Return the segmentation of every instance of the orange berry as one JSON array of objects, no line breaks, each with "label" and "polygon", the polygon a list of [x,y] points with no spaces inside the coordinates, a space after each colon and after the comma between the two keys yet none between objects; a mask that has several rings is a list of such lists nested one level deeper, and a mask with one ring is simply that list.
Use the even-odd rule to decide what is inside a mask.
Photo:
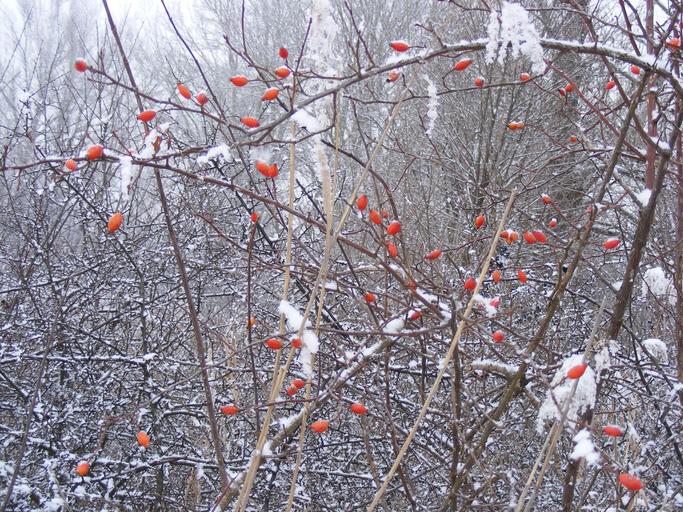
[{"label": "orange berry", "polygon": [[354,403],[350,406],[350,410],[355,414],[360,415],[364,415],[368,412],[368,408],[363,405],[359,403]]},{"label": "orange berry", "polygon": [[396,221],[392,221],[388,226],[387,229],[387,233],[392,236],[398,234],[401,230],[401,226],[400,222]]},{"label": "orange berry", "polygon": [[204,93],[203,92],[196,95],[195,98],[198,104],[201,106],[205,105],[209,100],[208,96]]},{"label": "orange berry", "polygon": [[288,395],[289,396],[293,396],[297,393],[298,389],[296,387],[292,386],[289,386],[286,391]]},{"label": "orange berry", "polygon": [[462,71],[464,70],[472,64],[473,60],[468,58],[464,58],[456,63],[454,66],[454,70],[457,71]]},{"label": "orange berry", "polygon": [[410,46],[406,43],[402,41],[394,41],[390,43],[390,47],[394,49],[395,51],[400,52],[404,52],[410,49]]},{"label": "orange berry", "polygon": [[327,420],[317,420],[310,425],[311,430],[312,430],[317,433],[323,433],[328,429],[329,425],[329,421]]},{"label": "orange berry", "polygon": [[389,82],[395,82],[400,77],[400,73],[399,72],[395,70],[392,70],[388,73],[386,81]]},{"label": "orange berry", "polygon": [[233,404],[231,404],[220,407],[220,411],[223,415],[228,416],[236,415],[239,411],[239,408]]},{"label": "orange berry", "polygon": [[192,95],[189,89],[181,83],[177,83],[177,89],[181,96],[185,98],[185,99],[189,99],[193,96]]},{"label": "orange berry", "polygon": [[523,270],[519,270],[517,273],[518,279],[522,284],[526,283],[527,281],[527,275]]},{"label": "orange berry", "polygon": [[282,67],[278,67],[275,71],[275,75],[282,79],[286,78],[290,75],[291,71],[288,67],[284,66],[280,66]]},{"label": "orange berry", "polygon": [[277,98],[279,94],[279,89],[275,87],[271,88],[270,88],[265,91],[261,98],[262,101],[269,101],[273,100]]},{"label": "orange berry", "polygon": [[583,363],[569,369],[566,374],[567,379],[577,379],[581,377],[585,372],[589,364]]},{"label": "orange berry", "polygon": [[237,87],[242,87],[248,84],[249,83],[249,79],[245,76],[241,75],[236,75],[238,76],[234,76],[229,79],[232,83],[234,85]]},{"label": "orange berry", "polygon": [[305,386],[305,382],[303,379],[297,378],[292,381],[292,384],[295,388],[300,389],[304,387]]},{"label": "orange berry", "polygon": [[492,335],[492,339],[497,343],[501,343],[504,341],[505,337],[504,333],[500,330],[496,330]]},{"label": "orange berry", "polygon": [[75,171],[77,168],[77,163],[76,161],[72,159],[69,159],[65,161],[65,167],[70,171]]},{"label": "orange berry", "polygon": [[388,241],[386,245],[387,251],[392,258],[396,258],[398,255],[398,251],[396,246],[393,242],[389,241]]},{"label": "orange berry", "polygon": [[644,486],[640,479],[633,475],[626,473],[621,473],[618,478],[620,484],[628,489],[632,491],[637,491],[642,490]]},{"label": "orange berry", "polygon": [[369,217],[372,222],[377,225],[383,224],[382,223],[382,218],[380,214],[375,210],[370,209],[369,213]]},{"label": "orange berry", "polygon": [[364,211],[368,205],[368,198],[364,193],[357,198],[356,203],[357,206],[360,211]]},{"label": "orange berry", "polygon": [[250,128],[256,128],[260,126],[260,122],[255,118],[247,116],[243,117],[241,117],[240,120],[244,125]]},{"label": "orange berry", "polygon": [[530,74],[526,73],[521,73],[519,77],[519,80],[523,82],[529,81],[531,78]]},{"label": "orange berry", "polygon": [[579,140],[578,139],[575,135],[571,135],[568,139],[570,143],[575,143]]},{"label": "orange berry", "polygon": [[90,464],[85,461],[81,461],[77,464],[76,468],[76,472],[79,476],[84,477],[89,473],[90,469]]},{"label": "orange berry", "polygon": [[303,345],[301,338],[294,338],[291,343],[294,348],[300,349]]},{"label": "orange berry", "polygon": [[136,435],[137,441],[139,445],[145,448],[145,449],[149,447],[150,443],[150,439],[147,433],[143,431],[139,431]]},{"label": "orange berry", "polygon": [[536,238],[535,237],[532,232],[525,231],[523,234],[524,240],[529,244],[533,244],[537,242]]},{"label": "orange berry", "polygon": [[116,212],[110,217],[108,221],[107,228],[109,233],[113,233],[117,231],[121,226],[123,222],[123,214],[120,212]]},{"label": "orange berry", "polygon": [[282,342],[279,340],[275,338],[271,338],[265,341],[265,343],[267,347],[273,350],[280,350],[282,347]]},{"label": "orange berry", "polygon": [[95,160],[101,158],[103,155],[104,149],[102,145],[93,145],[88,148],[86,152],[86,158],[89,160]]},{"label": "orange berry", "polygon": [[480,77],[476,77],[474,81],[474,85],[479,88],[480,88],[484,87],[485,83],[485,82],[484,78]]},{"label": "orange berry", "polygon": [[372,303],[375,303],[377,298],[376,295],[370,292],[368,292],[364,295],[364,299],[368,304]]},{"label": "orange berry", "polygon": [[607,239],[603,244],[603,246],[605,250],[609,250],[617,248],[621,243],[622,242],[618,239]]},{"label": "orange berry", "polygon": [[156,117],[156,111],[152,110],[147,110],[138,114],[137,119],[143,122],[148,122],[152,120]]},{"label": "orange berry", "polygon": [[492,274],[492,279],[495,284],[499,283],[501,279],[502,276],[500,271],[499,270],[495,270]]},{"label": "orange berry", "polygon": [[539,230],[534,230],[532,233],[534,237],[538,243],[543,244],[547,243],[547,239],[544,233]]},{"label": "orange berry", "polygon": [[464,286],[464,288],[469,291],[473,291],[476,287],[477,282],[474,278],[470,277],[465,281]]},{"label": "orange berry", "polygon": [[482,215],[477,216],[475,220],[475,228],[478,229],[479,229],[485,224],[486,220],[485,215],[481,214]]},{"label": "orange berry", "polygon": [[620,427],[613,425],[604,425],[603,430],[604,434],[611,437],[618,437],[623,436],[624,432]]},{"label": "orange berry", "polygon": [[79,72],[85,72],[88,68],[88,66],[85,60],[81,58],[75,60],[74,64],[74,68]]},{"label": "orange berry", "polygon": [[441,257],[442,253],[443,252],[439,249],[435,249],[427,254],[424,259],[431,260],[435,260]]}]

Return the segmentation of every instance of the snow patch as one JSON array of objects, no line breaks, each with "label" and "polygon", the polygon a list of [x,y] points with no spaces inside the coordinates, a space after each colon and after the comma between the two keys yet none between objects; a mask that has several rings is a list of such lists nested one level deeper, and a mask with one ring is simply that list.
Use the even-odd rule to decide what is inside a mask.
[{"label": "snow patch", "polygon": [[427,93],[429,98],[428,103],[428,112],[427,110],[428,123],[426,133],[429,136],[432,132],[435,126],[436,120],[438,116],[438,104],[437,89],[435,84],[426,75],[422,78],[427,82]]},{"label": "snow patch", "polygon": [[403,329],[405,325],[405,321],[402,317],[398,317],[388,322],[384,327],[383,332],[389,334],[399,334]]},{"label": "snow patch", "polygon": [[285,316],[288,327],[292,330],[298,332],[302,332],[301,336],[303,344],[299,354],[299,359],[307,377],[313,376],[313,365],[312,363],[313,355],[317,353],[319,349],[319,340],[313,331],[305,328],[311,326],[310,321],[305,321],[303,316],[289,302],[282,300],[279,305],[278,312]]},{"label": "snow patch", "polygon": [[323,127],[321,122],[314,116],[309,112],[304,109],[297,110],[291,117],[299,126],[306,129],[310,132],[314,132],[321,131]]},{"label": "snow patch", "polygon": [[643,276],[642,297],[647,297],[648,292],[658,298],[666,298],[671,305],[676,305],[676,293],[671,279],[667,277],[664,271],[661,267],[654,267],[646,271]]},{"label": "snow patch", "polygon": [[585,459],[587,464],[590,466],[598,465],[600,461],[600,453],[596,450],[591,438],[591,434],[587,429],[583,429],[573,437],[573,439],[575,446],[570,456],[571,460]]},{"label": "snow patch", "polygon": [[636,198],[639,203],[644,207],[648,205],[652,192],[650,189],[645,189],[640,192],[636,194]]},{"label": "snow patch", "polygon": [[503,64],[509,46],[513,60],[521,55],[530,58],[532,73],[541,74],[545,71],[545,66],[539,34],[529,16],[528,12],[520,5],[503,1],[500,19],[495,11],[491,12],[487,31],[489,38],[486,48],[486,61],[492,63],[497,53],[499,63]]},{"label": "snow patch", "polygon": [[[596,378],[595,373],[591,367],[586,368],[585,372],[578,380],[566,378],[567,370],[583,363],[583,354],[576,354],[566,359],[556,373],[552,381],[547,397],[539,409],[537,421],[537,432],[542,433],[547,420],[561,419],[563,409],[567,408],[567,428],[572,428],[572,424],[578,420],[578,416],[588,408],[594,406],[596,394]],[[574,396],[570,395],[575,382],[577,384]]]},{"label": "snow patch", "polygon": [[[662,340],[654,338],[643,340],[642,344],[643,348],[659,363],[664,365],[668,364],[668,353],[666,344]],[[644,353],[643,356],[647,357]]]}]

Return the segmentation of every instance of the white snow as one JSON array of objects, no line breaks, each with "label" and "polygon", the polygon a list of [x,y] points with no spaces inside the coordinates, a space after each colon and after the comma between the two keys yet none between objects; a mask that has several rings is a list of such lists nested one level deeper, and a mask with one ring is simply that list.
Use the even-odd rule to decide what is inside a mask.
[{"label": "white snow", "polygon": [[570,456],[571,460],[577,460],[583,458],[589,466],[596,466],[600,461],[600,455],[598,451],[597,452],[591,438],[591,434],[587,429],[583,429],[574,436],[573,440],[576,444]]},{"label": "white snow", "polygon": [[199,156],[197,159],[197,163],[201,165],[205,165],[209,163],[210,160],[223,158],[226,163],[232,162],[234,159],[228,148],[227,144],[223,144],[210,148],[209,148],[206,155]]},{"label": "white snow", "polygon": [[154,144],[159,136],[160,136],[156,129],[151,129],[147,135],[144,140],[144,146],[137,156],[140,159],[150,159],[154,156],[155,152]]},{"label": "white snow", "polygon": [[267,440],[264,444],[263,448],[261,452],[264,458],[273,456],[273,453],[271,449],[271,441]]},{"label": "white snow", "polygon": [[641,205],[643,206],[647,206],[649,202],[652,192],[651,190],[647,188],[636,194],[636,198]]},{"label": "white snow", "polygon": [[296,421],[299,416],[298,414],[295,414],[290,416],[281,418],[278,419],[278,423],[283,429],[287,429],[289,427]]},{"label": "white snow", "polygon": [[[583,362],[583,354],[575,354],[566,359],[556,373],[551,382],[551,387],[545,400],[539,409],[537,421],[537,432],[543,433],[546,420],[560,419],[562,409],[566,408],[568,402],[566,428],[571,429],[581,413],[589,407],[593,407],[595,402],[596,386],[596,379],[594,370],[589,366],[579,380],[565,378],[567,371]],[[572,388],[575,382],[577,386],[574,395],[570,398]]]},{"label": "white snow", "polygon": [[133,175],[134,173],[132,165],[132,159],[128,156],[122,156],[119,158],[120,168],[119,170],[120,174],[120,186],[121,198],[126,201],[129,199],[129,189],[130,185],[133,180]]},{"label": "white snow", "polygon": [[427,92],[429,97],[428,104],[428,109],[427,113],[428,121],[426,132],[427,136],[431,135],[433,129],[434,129],[437,117],[438,117],[438,104],[437,89],[435,84],[431,81],[427,75],[424,75],[424,79],[427,83]]},{"label": "white snow", "polygon": [[384,327],[383,332],[389,334],[399,334],[403,329],[405,325],[404,319],[402,317],[398,317],[388,322]]},{"label": "white snow", "polygon": [[507,54],[508,45],[510,47],[511,58],[515,59],[522,55],[528,57],[531,62],[531,69],[533,73],[540,74],[544,72],[545,66],[539,34],[529,16],[528,12],[520,5],[503,1],[500,19],[495,11],[491,12],[487,31],[489,38],[486,48],[486,62],[492,62],[497,52],[498,62],[502,65]]},{"label": "white snow", "polygon": [[339,28],[332,14],[332,6],[329,0],[312,0],[310,11],[311,24],[310,33],[310,37],[307,52],[308,56],[317,64],[325,67],[319,71],[324,75],[336,75],[337,70],[335,65],[339,60],[340,54],[337,50],[336,39],[339,32]]},{"label": "white snow", "polygon": [[490,298],[484,297],[479,294],[477,294],[473,297],[475,302],[475,307],[478,309],[483,309],[487,317],[490,318],[496,316],[497,312],[497,308],[494,304],[500,300],[498,297],[494,298]]},{"label": "white snow", "polygon": [[[662,340],[655,338],[651,338],[643,341],[642,344],[647,351],[655,360],[661,364],[668,364],[668,353],[666,344]],[[643,356],[646,357],[644,353]]]},{"label": "white snow", "polygon": [[672,305],[676,305],[676,293],[671,279],[667,277],[664,271],[661,267],[654,267],[646,271],[643,276],[642,297],[646,297],[648,292],[653,294],[656,298],[668,298],[669,303]]},{"label": "white snow", "polygon": [[305,328],[311,326],[310,321],[304,321],[304,317],[289,302],[282,300],[279,305],[278,311],[285,316],[287,324],[292,331],[302,332],[301,336],[303,344],[299,354],[299,359],[307,377],[311,377],[313,373],[312,356],[318,352],[319,346],[319,342],[318,338],[313,331]]},{"label": "white snow", "polygon": [[305,128],[310,132],[314,132],[321,131],[323,127],[321,122],[314,116],[311,113],[304,109],[300,109],[295,112],[291,117],[300,127]]}]

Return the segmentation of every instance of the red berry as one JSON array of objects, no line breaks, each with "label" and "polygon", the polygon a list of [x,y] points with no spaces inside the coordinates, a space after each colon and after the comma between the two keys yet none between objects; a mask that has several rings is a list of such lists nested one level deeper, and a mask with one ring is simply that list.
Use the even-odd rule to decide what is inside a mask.
[{"label": "red berry", "polygon": [[250,128],[256,128],[260,126],[260,122],[255,118],[247,116],[240,118],[240,121],[246,126]]},{"label": "red berry", "polygon": [[401,226],[400,222],[396,221],[392,221],[388,226],[387,229],[387,233],[392,236],[398,234],[401,230]]},{"label": "red berry", "polygon": [[191,99],[192,95],[189,89],[181,83],[178,83],[177,86],[178,91],[181,96],[186,99]]},{"label": "red berry", "polygon": [[454,66],[454,70],[457,71],[462,71],[464,70],[472,64],[473,60],[468,58],[464,58],[456,63]]},{"label": "red berry", "polygon": [[238,76],[234,76],[229,79],[232,83],[234,85],[237,87],[242,87],[248,84],[249,83],[249,79],[245,76],[241,75],[236,75]]},{"label": "red berry", "polygon": [[623,436],[624,432],[620,427],[613,425],[604,425],[603,430],[604,434],[611,437],[618,437]]},{"label": "red berry", "polygon": [[152,110],[147,110],[138,114],[137,119],[143,122],[148,122],[152,120],[156,117],[156,111]]},{"label": "red berry", "polygon": [[523,82],[529,81],[531,78],[531,76],[527,73],[521,73],[519,77],[519,80]]},{"label": "red berry", "polygon": [[368,205],[368,198],[365,194],[361,195],[357,198],[356,203],[357,206],[360,211],[364,211]]},{"label": "red berry", "polygon": [[197,103],[201,106],[205,105],[209,100],[208,96],[205,93],[201,92],[195,96]]},{"label": "red berry", "polygon": [[476,77],[474,81],[474,85],[479,88],[480,88],[484,87],[485,83],[485,82],[484,78],[480,77]]},{"label": "red berry", "polygon": [[380,214],[375,210],[371,209],[369,213],[369,217],[371,221],[375,224],[379,225],[382,224],[382,218]]},{"label": "red berry", "polygon": [[492,274],[492,279],[495,284],[499,283],[501,279],[502,276],[500,271],[499,270],[495,270]]},{"label": "red berry", "polygon": [[390,257],[395,258],[398,256],[398,251],[396,246],[393,242],[389,241],[388,241],[386,245],[388,254],[389,252]]},{"label": "red berry", "polygon": [[465,281],[464,286],[464,288],[469,291],[473,291],[476,287],[477,282],[474,278],[470,277]]},{"label": "red berry", "polygon": [[279,66],[275,71],[275,75],[282,79],[286,78],[290,75],[291,71],[288,67],[284,66]]},{"label": "red berry", "polygon": [[288,57],[289,54],[287,49],[283,47],[280,47],[278,52],[280,57],[283,59],[289,58]]},{"label": "red berry", "polygon": [[425,258],[428,260],[435,260],[441,257],[442,253],[443,252],[439,249],[435,249],[426,255]]},{"label": "red berry", "polygon": [[519,270],[517,273],[518,279],[522,284],[526,283],[527,281],[527,275],[523,270]]},{"label": "red berry", "polygon": [[504,341],[505,337],[504,333],[500,330],[496,330],[492,335],[492,339],[497,343],[501,343]]},{"label": "red berry", "polygon": [[271,101],[275,99],[276,99],[279,94],[279,89],[275,87],[271,88],[270,88],[265,91],[261,98],[262,101]]},{"label": "red berry", "polygon": [[223,415],[230,416],[235,415],[239,412],[239,408],[233,404],[221,406],[220,411]]},{"label": "red berry", "polygon": [[585,372],[589,364],[583,363],[569,369],[566,374],[567,379],[577,379],[581,377]]},{"label": "red berry", "polygon": [[317,433],[323,433],[328,429],[329,425],[329,421],[327,420],[317,420],[310,425],[311,430],[312,430]]},{"label": "red berry", "polygon": [[637,491],[642,490],[644,486],[640,479],[633,475],[626,473],[621,473],[618,478],[620,484],[628,489],[632,491]]},{"label": "red berry", "polygon": [[350,408],[353,413],[359,415],[364,415],[368,412],[368,408],[363,405],[359,403],[353,403]]},{"label": "red berry", "polygon": [[88,66],[85,60],[81,58],[75,60],[74,64],[74,68],[79,72],[85,72],[88,68]]},{"label": "red berry", "polygon": [[607,82],[606,86],[606,90],[610,90],[614,88],[616,86],[616,82],[613,80],[611,80]]},{"label": "red berry", "polygon": [[400,52],[404,52],[410,49],[410,46],[406,43],[402,41],[395,41],[390,43],[390,47],[394,49],[395,51]]},{"label": "red berry", "polygon": [[617,248],[621,243],[622,242],[618,239],[607,239],[603,244],[603,246],[605,250],[609,250]]},{"label": "red berry", "polygon": [[367,292],[364,296],[365,301],[369,304],[371,303],[375,303],[377,298],[376,295],[370,292]]},{"label": "red berry", "polygon": [[297,378],[292,381],[292,384],[295,388],[300,389],[304,387],[305,386],[305,382],[303,379]]},{"label": "red berry", "polygon": [[273,350],[280,350],[282,347],[282,342],[279,340],[275,338],[271,338],[265,341],[265,343],[267,347]]}]

